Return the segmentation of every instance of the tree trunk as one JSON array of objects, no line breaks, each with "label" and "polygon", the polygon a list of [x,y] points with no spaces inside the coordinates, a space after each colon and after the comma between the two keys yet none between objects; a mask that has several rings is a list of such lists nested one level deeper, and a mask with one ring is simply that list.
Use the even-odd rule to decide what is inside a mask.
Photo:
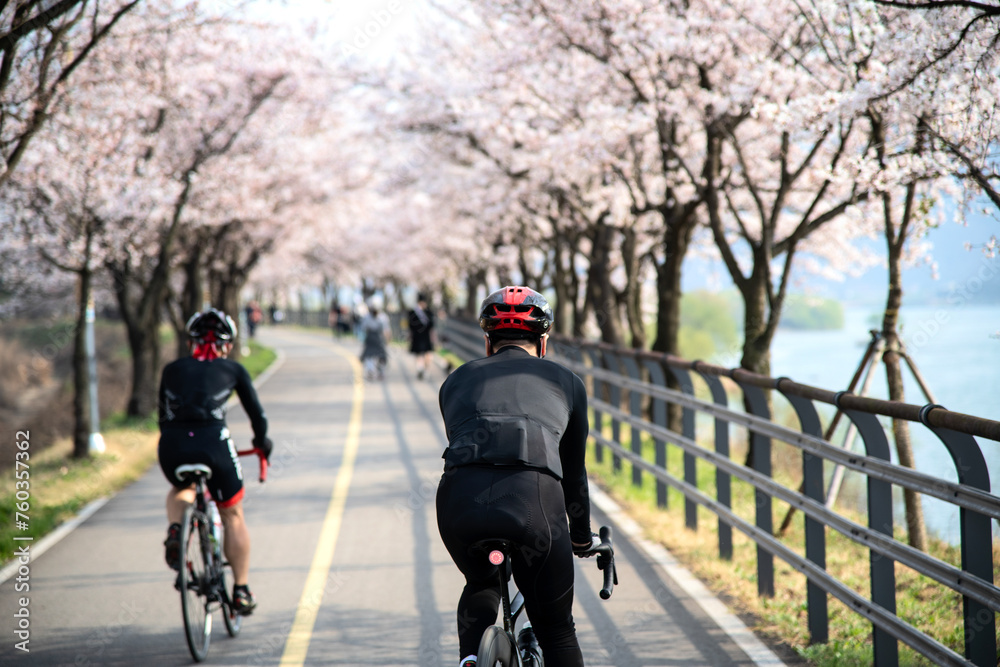
[{"label": "tree trunk", "polygon": [[[132,380],[131,393],[127,406],[127,416],[148,418],[157,407],[158,377],[160,362],[159,326],[161,321],[161,312],[164,302],[165,279],[154,279],[144,286],[126,262],[120,263],[111,262],[107,266],[113,277],[116,300],[125,325],[132,358]],[[138,304],[132,302],[130,287],[134,283],[144,291]]]},{"label": "tree trunk", "polygon": [[133,357],[132,364],[132,392],[127,407],[127,415],[137,417],[150,417],[157,408],[160,359],[159,336],[159,319],[154,320],[142,322],[139,326],[127,327],[128,338]]},{"label": "tree trunk", "polygon": [[634,228],[628,227],[623,232],[624,236],[621,251],[626,277],[626,283],[624,295],[625,311],[631,339],[631,348],[636,349],[645,349],[647,336],[642,309],[641,270],[642,261],[638,256],[637,237]]},{"label": "tree trunk", "polygon": [[744,310],[744,343],[740,367],[765,376],[770,374],[770,338],[768,334],[768,294],[767,275],[761,268],[761,262],[755,261],[753,271],[749,277],[743,290]]},{"label": "tree trunk", "polygon": [[[681,284],[683,264],[697,220],[692,208],[683,215],[663,214],[664,240],[663,245],[664,261],[656,266],[657,292],[656,335],[652,347],[654,351],[675,355],[679,355],[679,333],[681,326],[681,309],[682,291]],[[668,428],[676,432],[681,432],[683,411],[681,406],[675,403],[668,403],[667,408]],[[666,373],[667,387],[678,391],[681,387],[672,373]]]},{"label": "tree trunk", "polygon": [[211,288],[213,306],[231,316],[235,320],[238,315],[240,307],[239,302],[239,295],[245,281],[231,278],[225,279],[222,276],[216,275]]},{"label": "tree trunk", "polygon": [[621,345],[622,339],[621,328],[618,319],[618,305],[610,279],[610,260],[612,243],[615,230],[604,222],[606,215],[602,215],[594,225],[591,236],[592,246],[590,269],[588,273],[587,300],[593,311],[601,332],[601,341],[614,345]]},{"label": "tree trunk", "polygon": [[194,314],[201,311],[203,303],[204,285],[202,262],[204,251],[204,245],[199,241],[191,248],[187,259],[182,266],[185,278],[183,290],[178,299],[178,305],[180,312],[173,318],[176,337],[175,342],[177,357],[183,357],[189,353],[186,323]]},{"label": "tree trunk", "polygon": [[[927,540],[922,506],[919,494],[911,489],[904,488],[903,492],[909,545],[916,549],[926,552]],[[899,355],[896,351],[900,343],[897,336],[886,336],[886,350],[883,355],[887,377],[889,400],[894,401],[905,402],[905,396]],[[915,462],[910,434],[909,423],[905,420],[895,418],[892,422],[892,429],[900,465],[915,469]]]},{"label": "tree trunk", "polygon": [[[745,307],[744,312],[744,344],[740,367],[765,376],[770,376],[770,346],[772,335],[768,325],[768,318],[773,315],[768,312],[768,293],[767,274],[762,268],[762,263],[755,258],[753,271],[743,286],[742,293]],[[754,467],[754,439],[749,437],[745,462],[746,467]],[[744,408],[749,414],[750,408],[748,401],[744,400]],[[770,395],[767,401],[770,405]]]},{"label": "tree trunk", "polygon": [[[230,272],[228,276],[217,272],[211,275],[211,286],[212,302],[214,307],[221,310],[237,321],[240,308],[239,297],[242,288],[247,278],[238,272]],[[233,345],[229,356],[234,360],[239,360],[240,356],[241,345]]]},{"label": "tree trunk", "polygon": [[469,273],[466,277],[466,302],[464,308],[458,313],[462,316],[471,319],[478,318],[480,305],[481,305],[478,296],[479,287],[485,284],[486,275],[484,269],[478,269]]},{"label": "tree trunk", "polygon": [[[572,284],[573,277],[572,264],[572,247],[567,248],[567,243],[565,237],[557,231],[553,241],[553,288],[555,293],[554,316],[553,328],[555,333],[569,336],[574,334],[574,322],[572,318],[573,307]],[[569,261],[568,268],[564,260],[564,255],[568,255]]]},{"label": "tree trunk", "polygon": [[677,355],[680,326],[680,314],[682,293],[681,282],[683,264],[697,220],[694,215],[689,214],[679,219],[670,219],[664,214],[664,262],[657,266],[657,332],[651,349],[657,351]]},{"label": "tree trunk", "polygon": [[[902,230],[898,238],[892,239],[891,221],[887,219],[889,286],[886,307],[883,319],[882,332],[886,345],[883,360],[885,365],[889,400],[905,402],[905,396],[899,352],[902,344],[898,334],[898,318],[902,300],[901,257],[906,233]],[[927,538],[920,494],[905,487],[903,491],[909,546],[927,552]],[[915,469],[915,459],[910,435],[909,422],[895,418],[892,422],[892,430],[900,465]]]},{"label": "tree trunk", "polygon": [[78,296],[78,312],[74,339],[73,372],[74,395],[73,404],[74,417],[73,458],[85,458],[89,456],[89,441],[93,426],[90,419],[89,392],[89,371],[86,344],[87,311],[91,290],[92,271],[89,266],[89,239],[82,270],[78,274],[79,287]]},{"label": "tree trunk", "polygon": [[[894,220],[891,194],[885,192],[882,196],[884,223],[884,235],[887,243],[888,285],[886,308],[883,318],[882,333],[886,345],[884,354],[889,400],[904,402],[905,398],[899,354],[901,344],[898,333],[898,318],[903,296],[901,263],[903,253],[914,211],[916,184],[911,183],[906,186],[905,202],[897,230]],[[913,548],[926,551],[926,532],[919,493],[903,488],[909,544]],[[915,465],[908,421],[894,419],[892,428],[900,465],[913,469]],[[882,118],[875,110],[869,110],[874,143],[881,163],[884,167],[885,138],[885,126]]]}]

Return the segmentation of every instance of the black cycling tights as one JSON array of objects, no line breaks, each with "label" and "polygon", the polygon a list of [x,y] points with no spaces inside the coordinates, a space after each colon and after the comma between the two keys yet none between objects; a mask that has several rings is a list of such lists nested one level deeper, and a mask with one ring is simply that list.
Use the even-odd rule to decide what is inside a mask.
[{"label": "black cycling tights", "polygon": [[466,585],[458,604],[458,626],[460,658],[477,652],[479,640],[487,628],[496,621],[500,601],[497,567],[490,563],[484,550],[469,548],[484,539],[507,539],[515,544],[511,558],[514,581],[525,598],[525,608],[543,652],[546,664],[552,667],[580,667],[584,665],[572,616],[574,572],[572,549],[562,489],[559,481],[549,474],[535,471],[466,466],[449,470],[443,475],[437,494],[437,515],[440,534],[453,560],[466,578]]}]

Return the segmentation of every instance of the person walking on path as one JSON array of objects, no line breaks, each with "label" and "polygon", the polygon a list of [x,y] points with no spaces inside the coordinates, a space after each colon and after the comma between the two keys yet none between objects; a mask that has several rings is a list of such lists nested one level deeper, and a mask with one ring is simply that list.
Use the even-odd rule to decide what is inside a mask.
[{"label": "person walking on path", "polygon": [[254,338],[257,326],[260,324],[263,319],[263,314],[257,301],[253,300],[248,303],[244,310],[245,317],[247,325],[247,330],[250,338]]},{"label": "person walking on path", "polygon": [[368,314],[360,321],[360,333],[363,343],[363,347],[360,358],[364,367],[365,378],[369,380],[382,380],[384,376],[384,368],[387,362],[387,345],[391,338],[391,327],[387,316],[381,309],[381,303],[373,297],[368,304]]},{"label": "person walking on path", "polygon": [[410,353],[416,357],[417,369],[417,378],[422,379],[430,367],[432,355],[435,348],[435,324],[433,312],[428,308],[428,298],[424,293],[420,293],[417,298],[417,302],[414,308],[408,312],[408,326],[410,346]]}]

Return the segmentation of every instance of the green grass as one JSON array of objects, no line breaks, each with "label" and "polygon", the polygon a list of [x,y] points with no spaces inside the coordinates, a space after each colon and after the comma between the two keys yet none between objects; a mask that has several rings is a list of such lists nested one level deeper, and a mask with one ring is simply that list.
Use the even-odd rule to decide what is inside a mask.
[{"label": "green grass", "polygon": [[[604,450],[603,462],[596,462],[596,445],[588,447],[588,470],[593,478],[625,507],[647,532],[647,536],[663,544],[713,590],[724,595],[736,609],[755,619],[755,631],[790,646],[812,664],[822,667],[872,664],[871,623],[829,596],[829,642],[810,646],[807,629],[806,578],[779,559],[775,558],[775,597],[763,599],[757,595],[756,544],[737,531],[733,530],[734,560],[725,562],[718,557],[718,521],[713,512],[698,506],[696,531],[685,527],[684,496],[669,488],[667,509],[656,508],[655,479],[643,473],[641,486],[632,485],[632,464],[624,460],[616,470],[610,451]],[[897,616],[959,653],[964,653],[961,597],[953,591],[897,563],[896,570]],[[827,571],[864,597],[869,597],[869,551],[832,529],[827,529]],[[774,478],[788,488],[798,488],[802,456],[788,445],[773,443]],[[734,479],[732,483],[733,513],[753,524],[755,509],[753,486]],[[804,524],[801,513],[797,513],[782,544],[804,556]],[[698,489],[712,497],[716,494],[715,467],[700,460],[696,467]],[[955,566],[961,566],[960,549],[938,541],[931,541],[930,555]],[[667,469],[674,477],[683,478],[683,454],[679,447],[667,446]],[[900,665],[929,665],[933,663],[900,642]],[[773,500],[772,515],[776,528],[786,514],[787,504]],[[642,440],[643,459],[653,461],[653,442],[647,437]],[[1000,542],[994,546],[994,581],[1000,580]],[[864,526],[866,518],[839,507],[837,512]],[[734,443],[733,460],[742,462],[742,448]],[[621,438],[627,444],[631,436],[627,427],[622,427]],[[610,420],[605,418],[604,437],[611,438]],[[897,527],[895,539],[905,542],[905,534]]]},{"label": "green grass", "polygon": [[11,557],[18,543],[13,540],[15,536],[32,538],[36,541],[82,509],[89,502],[115,492],[135,480],[147,470],[156,459],[156,434],[145,429],[111,429],[104,433],[106,452],[88,458],[74,459],[69,454],[72,448],[71,440],[66,438],[50,447],[35,453],[28,447],[28,487],[27,530],[18,530],[15,521],[24,517],[15,517],[17,501],[15,486],[17,469],[9,469],[0,476],[0,484],[5,491],[0,496],[0,562],[5,562]]},{"label": "green grass", "polygon": [[446,348],[440,348],[435,352],[441,357],[451,364],[452,368],[457,368],[465,363],[463,359]]},{"label": "green grass", "polygon": [[246,356],[241,358],[240,361],[250,374],[253,379],[258,376],[273,363],[278,354],[272,349],[251,341],[249,344],[250,353]]}]

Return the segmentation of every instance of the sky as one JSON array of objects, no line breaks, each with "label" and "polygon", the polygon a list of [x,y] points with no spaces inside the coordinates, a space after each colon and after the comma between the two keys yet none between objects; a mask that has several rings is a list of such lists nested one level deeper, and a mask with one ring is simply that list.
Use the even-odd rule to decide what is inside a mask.
[{"label": "sky", "polygon": [[[427,6],[419,0],[380,0],[376,2],[364,2],[345,0],[255,0],[246,4],[248,15],[272,19],[276,18],[299,22],[312,27],[333,52],[339,55],[359,56],[376,62],[388,59],[395,51],[399,41],[412,34],[418,12],[427,11]],[[243,4],[237,1],[215,0],[220,3],[232,5]]]}]

